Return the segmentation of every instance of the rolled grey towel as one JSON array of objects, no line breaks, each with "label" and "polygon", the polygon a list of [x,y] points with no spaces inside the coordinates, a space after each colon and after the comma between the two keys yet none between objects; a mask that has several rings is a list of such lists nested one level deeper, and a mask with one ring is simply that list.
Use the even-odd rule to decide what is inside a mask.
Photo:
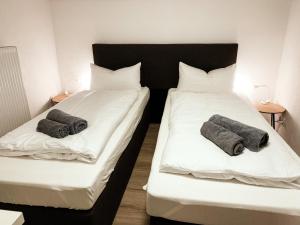
[{"label": "rolled grey towel", "polygon": [[64,124],[54,121],[47,119],[44,119],[40,120],[37,126],[37,131],[40,132],[41,132],[55,138],[63,138],[69,135],[69,129],[68,125]]},{"label": "rolled grey towel", "polygon": [[243,141],[244,146],[250,150],[255,152],[259,151],[261,147],[265,146],[268,143],[269,137],[268,133],[262,130],[242,123],[228,118],[217,114],[212,116],[209,120],[235,133],[243,138],[244,138],[244,143]]},{"label": "rolled grey towel", "polygon": [[46,118],[50,120],[51,120],[68,125],[70,132],[71,135],[76,134],[87,128],[88,124],[87,121],[81,118],[73,116],[62,111],[57,109],[52,109],[48,114]]},{"label": "rolled grey towel", "polygon": [[243,138],[232,132],[228,130],[223,127],[216,124],[210,121],[208,121],[204,123],[203,124],[200,131],[203,136],[211,141],[219,147],[225,152],[231,156],[235,156],[241,154],[243,151],[244,147],[243,142]]}]

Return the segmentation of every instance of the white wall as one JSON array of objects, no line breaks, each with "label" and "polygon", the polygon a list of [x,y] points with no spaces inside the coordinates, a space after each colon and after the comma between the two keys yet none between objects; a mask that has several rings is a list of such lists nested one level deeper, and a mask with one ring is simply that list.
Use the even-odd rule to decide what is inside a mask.
[{"label": "white wall", "polygon": [[252,84],[268,84],[273,94],[278,71],[289,8],[289,0],[203,0],[102,0],[52,0],[52,6],[60,74],[62,78],[63,88],[71,90],[75,90],[88,86],[89,64],[92,60],[91,44],[96,42],[109,43],[180,43],[239,42],[238,69],[238,88],[250,95]]},{"label": "white wall", "polygon": [[42,111],[46,107],[50,97],[57,94],[61,91],[61,82],[58,72],[55,43],[50,4],[49,0],[28,0],[24,1],[16,0],[0,0],[0,46],[17,46],[19,55],[24,85],[29,104],[30,110],[32,116]]},{"label": "white wall", "polygon": [[282,56],[282,63],[281,63],[279,76],[277,84],[276,100],[287,109],[285,124],[280,130],[283,135],[291,147],[300,155],[300,103],[300,41],[300,0],[293,0],[292,2],[290,14],[286,36],[285,41],[284,50]]}]

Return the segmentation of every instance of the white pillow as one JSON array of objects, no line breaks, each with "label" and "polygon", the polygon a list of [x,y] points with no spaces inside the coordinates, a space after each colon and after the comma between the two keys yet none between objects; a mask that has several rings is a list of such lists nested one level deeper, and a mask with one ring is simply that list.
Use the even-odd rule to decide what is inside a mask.
[{"label": "white pillow", "polygon": [[220,92],[224,93],[233,92],[233,87],[235,71],[236,66],[234,63],[233,65],[223,68],[213,70],[208,72],[208,76],[211,76],[213,80],[213,88],[212,92]]},{"label": "white pillow", "polygon": [[90,89],[93,90],[118,90],[131,89],[138,90],[141,88],[140,81],[140,71],[141,63],[132,66],[119,69],[114,71],[109,69],[98,66],[94,64],[90,64],[91,70],[91,84]]},{"label": "white pillow", "polygon": [[205,71],[188,65],[184,63],[180,62],[179,65],[179,80],[177,88],[182,91],[188,91],[205,92],[209,92],[211,89],[210,84],[211,86],[211,77],[208,77],[206,72]]},{"label": "white pillow", "polygon": [[225,68],[216,69],[211,71],[207,73],[206,71],[188,65],[181,62],[179,64],[179,75],[178,90],[182,91],[203,92],[220,93],[227,92],[232,92],[233,88],[233,84],[235,68],[235,64],[232,65]]}]

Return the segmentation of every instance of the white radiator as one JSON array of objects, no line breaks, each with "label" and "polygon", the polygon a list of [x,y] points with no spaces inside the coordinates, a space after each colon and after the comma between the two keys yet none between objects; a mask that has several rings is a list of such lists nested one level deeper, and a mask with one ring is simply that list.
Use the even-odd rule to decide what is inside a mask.
[{"label": "white radiator", "polygon": [[30,114],[27,100],[22,80],[21,71],[16,47],[0,47],[0,137],[10,131],[19,126],[30,119]]}]

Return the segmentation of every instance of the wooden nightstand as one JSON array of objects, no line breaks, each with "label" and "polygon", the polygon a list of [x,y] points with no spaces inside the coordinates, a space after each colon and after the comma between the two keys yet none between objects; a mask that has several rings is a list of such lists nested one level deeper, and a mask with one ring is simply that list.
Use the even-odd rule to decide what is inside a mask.
[{"label": "wooden nightstand", "polygon": [[278,104],[272,103],[263,104],[259,103],[256,103],[255,106],[259,112],[264,113],[270,114],[271,116],[271,124],[274,129],[275,129],[275,114],[281,114],[285,112],[286,110],[285,108]]},{"label": "wooden nightstand", "polygon": [[69,93],[67,94],[63,93],[65,94],[61,94],[53,97],[51,99],[52,104],[54,105],[62,101],[71,95]]}]

